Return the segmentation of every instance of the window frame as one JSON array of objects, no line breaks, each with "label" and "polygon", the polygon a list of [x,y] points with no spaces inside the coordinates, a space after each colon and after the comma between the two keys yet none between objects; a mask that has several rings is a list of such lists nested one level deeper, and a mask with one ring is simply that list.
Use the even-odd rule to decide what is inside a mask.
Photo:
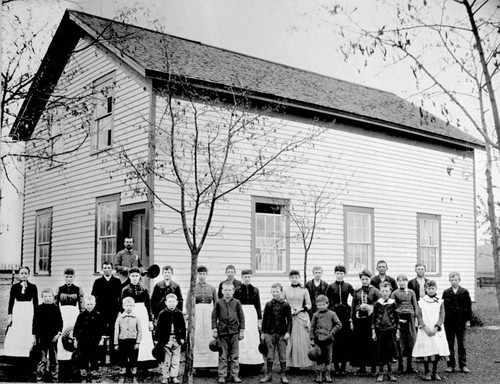
[{"label": "window frame", "polygon": [[[94,273],[98,273],[101,269],[102,264],[103,260],[100,253],[100,244],[99,242],[101,238],[111,238],[111,236],[100,236],[100,208],[101,204],[110,203],[116,204],[116,210],[115,225],[116,231],[114,235],[115,243],[115,251],[113,257],[115,257],[118,250],[118,240],[120,237],[121,220],[120,199],[120,193],[117,194],[107,195],[106,196],[96,197],[95,210],[95,232],[94,249]],[[114,266],[114,259],[112,259],[113,263]]]},{"label": "window frame", "polygon": [[[290,269],[290,219],[288,214],[286,208],[290,202],[288,199],[256,196],[252,196],[251,201],[251,267],[254,275],[267,276],[287,276]],[[282,271],[273,271],[257,270],[257,257],[256,253],[257,245],[257,212],[256,207],[258,203],[282,206],[283,208],[281,213],[284,223],[284,233],[283,235],[285,243],[285,257],[283,269]]]},{"label": "window frame", "polygon": [[[92,100],[93,110],[90,145],[91,149],[91,153],[96,153],[108,150],[113,147],[114,141],[114,119],[115,103],[116,99],[115,95],[116,85],[116,71],[112,71],[100,77],[92,82]],[[109,99],[110,95],[107,94],[106,104],[108,110],[110,105],[112,110],[98,116],[99,107],[98,109],[99,96],[102,90],[107,87],[111,89],[111,104],[109,104]],[[107,131],[109,138],[109,144],[101,145],[99,127],[99,123],[109,117],[110,119],[109,123],[110,127]]]},{"label": "window frame", "polygon": [[[441,276],[442,270],[442,219],[441,215],[417,212],[416,216],[417,232],[417,262],[423,262],[426,267],[426,275],[433,276]],[[428,265],[429,263],[423,260],[421,256],[421,251],[424,247],[421,243],[421,220],[431,220],[437,222],[437,228],[438,232],[437,237],[438,238],[437,243],[438,252],[436,252],[436,259],[435,263],[436,270],[432,272],[432,266]]]},{"label": "window frame", "polygon": [[[34,251],[34,257],[33,274],[40,276],[51,276],[52,258],[52,241],[53,219],[53,210],[52,206],[47,208],[41,209],[35,211],[35,222]],[[46,215],[50,216],[49,217],[48,221],[50,228],[48,228],[48,239],[41,244],[39,240],[39,236],[41,229],[39,226],[40,218]],[[47,270],[40,271],[40,269],[38,266],[40,260],[40,256],[39,247],[48,245],[48,263]]]},{"label": "window frame", "polygon": [[375,240],[374,223],[375,225],[374,216],[374,208],[358,206],[344,205],[343,208],[343,218],[344,240],[344,264],[347,271],[347,275],[352,276],[357,275],[363,268],[359,270],[351,270],[349,261],[348,250],[349,245],[348,236],[348,217],[349,213],[357,213],[368,214],[370,217],[369,224],[370,222],[370,240],[371,248],[368,257],[366,268],[372,271],[374,270],[375,256]]}]

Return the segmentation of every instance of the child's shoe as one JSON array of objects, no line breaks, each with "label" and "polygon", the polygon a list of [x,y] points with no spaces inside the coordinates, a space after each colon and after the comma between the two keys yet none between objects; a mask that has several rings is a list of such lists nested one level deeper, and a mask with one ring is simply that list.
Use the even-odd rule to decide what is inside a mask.
[{"label": "child's shoe", "polygon": [[469,373],[471,372],[469,368],[466,366],[464,366],[459,370],[463,373]]},{"label": "child's shoe", "polygon": [[442,378],[437,374],[436,374],[432,376],[432,380],[437,381],[442,381]]},{"label": "child's shoe", "polygon": [[168,384],[169,382],[169,378],[163,378],[162,380],[162,384]]},{"label": "child's shoe", "polygon": [[258,381],[261,383],[273,382],[272,381],[272,374],[271,372],[267,372],[265,376]]},{"label": "child's shoe", "polygon": [[232,381],[235,383],[241,383],[242,381],[238,376],[234,376]]},{"label": "child's shoe", "polygon": [[383,374],[379,374],[376,380],[378,382],[383,382],[384,380],[384,376]]},{"label": "child's shoe", "polygon": [[428,373],[426,374],[422,377],[423,382],[424,381],[431,381],[432,379],[430,374]]},{"label": "child's shoe", "polygon": [[325,382],[330,383],[334,382],[333,381],[331,377],[330,371],[328,368],[325,373],[325,378],[324,376]]},{"label": "child's shoe", "polygon": [[452,367],[447,367],[445,370],[446,373],[450,373],[454,372],[454,368]]},{"label": "child's shoe", "polygon": [[392,374],[389,374],[389,381],[393,382],[397,382],[398,381],[397,377]]},{"label": "child's shoe", "polygon": [[323,378],[322,371],[319,371],[318,369],[315,382],[317,383],[321,383],[323,382]]},{"label": "child's shoe", "polygon": [[179,384],[180,382],[178,378],[176,377],[172,377],[171,380],[172,383],[175,384]]}]

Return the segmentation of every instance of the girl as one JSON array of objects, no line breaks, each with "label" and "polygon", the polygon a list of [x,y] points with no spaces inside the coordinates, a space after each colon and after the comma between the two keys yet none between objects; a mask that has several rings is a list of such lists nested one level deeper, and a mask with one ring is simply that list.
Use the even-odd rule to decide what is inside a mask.
[{"label": "girl", "polygon": [[195,333],[195,341],[193,355],[193,368],[205,368],[218,367],[218,355],[210,351],[208,347],[209,343],[213,339],[212,335],[211,318],[213,307],[217,299],[216,288],[206,282],[208,271],[204,265],[197,268],[197,283],[195,287],[196,318]]},{"label": "girl", "polygon": [[245,319],[245,330],[244,339],[239,342],[239,363],[252,365],[261,364],[264,362],[262,354],[258,350],[258,346],[260,342],[259,330],[262,320],[260,296],[259,289],[251,284],[252,272],[249,268],[241,271],[242,283],[235,291],[234,298],[241,302]]},{"label": "girl", "polygon": [[[437,285],[434,280],[430,280],[425,283],[426,295],[417,302],[420,309],[417,313],[419,328],[415,345],[413,351],[413,357],[424,361],[424,367],[425,371],[423,379],[425,381],[436,380],[441,382],[441,378],[437,373],[437,366],[440,356],[446,359],[450,354],[443,323],[445,314],[443,300],[437,298]],[[429,371],[429,362],[432,362],[432,375]]]},{"label": "girl", "polygon": [[[73,284],[75,274],[75,270],[72,268],[66,268],[64,271],[65,284],[56,289],[55,298],[55,304],[59,305],[63,320],[63,330],[62,334],[65,335],[68,329],[74,326],[79,313],[84,310],[84,294],[82,288],[79,287]],[[62,360],[66,361],[71,360],[72,352],[74,352],[65,349],[62,342],[63,337],[58,338],[58,345],[57,349],[58,353],[58,360]]]},{"label": "girl", "polygon": [[345,374],[346,368],[346,364],[350,359],[352,351],[351,345],[352,341],[351,316],[351,308],[348,303],[349,296],[353,297],[354,291],[352,285],[344,281],[346,270],[344,265],[336,265],[335,272],[336,281],[328,286],[327,295],[329,302],[329,309],[334,311],[337,315],[343,326],[335,336],[333,350],[333,359],[335,367],[335,372],[340,375]]},{"label": "girl", "polygon": [[392,288],[390,282],[386,281],[380,284],[380,290],[381,298],[374,304],[372,319],[372,337],[376,344],[376,354],[379,365],[379,374],[376,381],[381,383],[384,379],[384,365],[387,365],[387,371],[389,380],[393,382],[398,381],[392,372],[392,361],[397,355],[397,348],[396,341],[399,337],[399,321],[398,308],[396,302],[390,296]]},{"label": "girl", "polygon": [[372,275],[371,272],[365,269],[359,273],[359,276],[362,286],[355,291],[352,303],[351,318],[354,333],[353,340],[353,344],[359,348],[353,355],[350,366],[359,367],[358,374],[366,374],[366,366],[371,366],[372,373],[375,373],[375,362],[373,358],[374,352],[374,342],[372,339],[372,319],[373,305],[380,297],[380,292],[374,287],[370,283]]},{"label": "girl", "polygon": [[407,288],[408,280],[407,276],[401,273],[397,278],[398,289],[391,294],[391,298],[394,299],[398,306],[400,333],[401,336],[398,342],[398,372],[402,373],[404,368],[403,365],[403,357],[407,356],[407,373],[416,373],[412,366],[412,352],[416,339],[416,330],[415,323],[418,306],[415,294],[413,290]]},{"label": "girl", "polygon": [[292,331],[291,336],[287,345],[287,359],[286,364],[288,367],[301,368],[311,367],[314,363],[307,357],[307,353],[309,346],[309,331],[310,321],[308,311],[311,307],[310,297],[308,291],[300,283],[300,273],[296,270],[290,270],[289,277],[292,285],[284,290],[284,299],[290,304],[292,315]]},{"label": "girl", "polygon": [[4,345],[4,356],[28,357],[32,344],[32,325],[34,310],[38,305],[38,299],[37,286],[28,281],[30,270],[27,266],[22,266],[19,271],[19,282],[15,284],[11,287],[8,307],[8,331],[5,338]]},{"label": "girl", "polygon": [[139,268],[133,267],[129,271],[130,284],[123,288],[122,293],[122,300],[126,297],[132,297],[135,302],[134,312],[137,316],[139,318],[142,332],[142,338],[139,347],[138,361],[153,361],[155,360],[151,352],[154,346],[152,337],[153,323],[153,319],[149,294],[147,289],[143,287],[140,283],[141,276]]}]

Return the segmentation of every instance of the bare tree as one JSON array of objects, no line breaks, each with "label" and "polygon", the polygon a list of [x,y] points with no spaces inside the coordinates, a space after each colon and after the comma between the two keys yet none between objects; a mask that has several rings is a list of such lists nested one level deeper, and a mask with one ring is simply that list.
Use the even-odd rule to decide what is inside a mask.
[{"label": "bare tree", "polygon": [[[349,13],[341,3],[329,8],[330,13],[336,17],[342,14],[349,18],[349,26],[340,28],[340,33],[350,41],[341,49],[347,61],[354,55],[365,57],[365,66],[369,65],[370,59],[381,58],[389,64],[408,62],[416,79],[420,94],[423,98],[435,104],[436,99],[442,98],[441,111],[444,117],[451,123],[464,129],[468,125],[472,125],[485,141],[487,161],[485,173],[488,209],[487,213],[493,246],[495,277],[498,305],[500,309],[500,253],[499,224],[497,214],[498,204],[495,198],[495,186],[493,182],[492,172],[499,153],[500,145],[500,119],[496,97],[497,79],[500,68],[498,56],[500,52],[500,37],[498,33],[500,25],[500,10],[497,2],[488,0],[449,0],[436,4],[432,2],[409,0],[403,3],[384,2],[385,13],[393,11],[391,19],[386,17],[378,26],[364,27],[363,22],[356,19],[356,12]],[[457,113],[465,116],[466,122],[453,118]]]},{"label": "bare tree", "polygon": [[[248,92],[228,88],[218,93],[204,92],[190,85],[187,80],[170,77],[160,95],[163,112],[154,128],[153,141],[155,156],[154,162],[135,158],[123,150],[117,154],[120,162],[130,170],[126,176],[134,183],[135,192],[152,194],[156,202],[176,213],[181,221],[178,230],[182,231],[191,256],[190,288],[187,299],[188,331],[184,382],[193,383],[193,358],[195,315],[195,298],[194,294],[199,256],[207,239],[224,229],[212,227],[214,215],[220,205],[229,198],[232,193],[243,190],[253,182],[271,177],[291,167],[291,158],[296,149],[310,142],[323,131],[316,127],[307,132],[284,133],[285,125],[276,108],[261,104],[252,105]],[[151,178],[174,190],[175,199],[160,194],[151,187]]]},{"label": "bare tree", "polygon": [[347,188],[348,181],[342,177],[341,170],[337,169],[338,161],[332,159],[330,163],[334,166],[319,171],[322,176],[320,182],[310,182],[303,184],[294,183],[294,194],[297,198],[294,204],[286,204],[284,207],[285,211],[295,226],[298,232],[295,238],[302,246],[304,251],[303,267],[304,285],[307,281],[307,268],[309,252],[318,233],[323,230],[322,223],[335,208],[335,201]]}]

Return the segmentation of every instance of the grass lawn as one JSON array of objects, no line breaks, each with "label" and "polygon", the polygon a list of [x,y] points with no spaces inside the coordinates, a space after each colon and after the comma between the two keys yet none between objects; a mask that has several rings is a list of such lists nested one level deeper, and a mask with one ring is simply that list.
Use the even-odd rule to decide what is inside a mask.
[{"label": "grass lawn", "polygon": [[[473,309],[484,322],[484,326],[472,328],[467,332],[467,344],[468,366],[473,373],[469,374],[458,373],[445,374],[444,370],[446,366],[445,362],[440,362],[438,372],[446,383],[481,384],[500,383],[500,318],[496,303],[495,289],[487,288],[478,290],[477,303],[474,304]],[[0,382],[34,382],[34,376],[24,361],[10,362],[3,358],[0,362]],[[291,384],[313,383],[315,378],[314,372],[310,370],[287,374]],[[360,377],[351,372],[347,376],[333,378],[335,383],[375,383],[375,377],[370,376]],[[260,367],[242,367],[241,376],[244,383],[257,384],[260,377]],[[117,383],[119,378],[118,367],[102,367],[100,371],[101,375],[99,381],[103,383]],[[150,369],[147,373],[139,373],[137,377],[138,382],[149,383],[153,382],[161,383],[161,368]],[[216,384],[217,375],[215,371],[200,371],[195,377],[195,384]],[[419,375],[405,375],[398,376],[399,383],[421,383],[422,381]],[[424,368],[418,363],[416,367],[421,374]],[[279,376],[275,374],[273,382],[279,383]],[[61,366],[61,374],[63,374],[65,366]],[[61,375],[60,379],[64,379],[64,375]],[[131,382],[129,377],[127,382]]]}]

